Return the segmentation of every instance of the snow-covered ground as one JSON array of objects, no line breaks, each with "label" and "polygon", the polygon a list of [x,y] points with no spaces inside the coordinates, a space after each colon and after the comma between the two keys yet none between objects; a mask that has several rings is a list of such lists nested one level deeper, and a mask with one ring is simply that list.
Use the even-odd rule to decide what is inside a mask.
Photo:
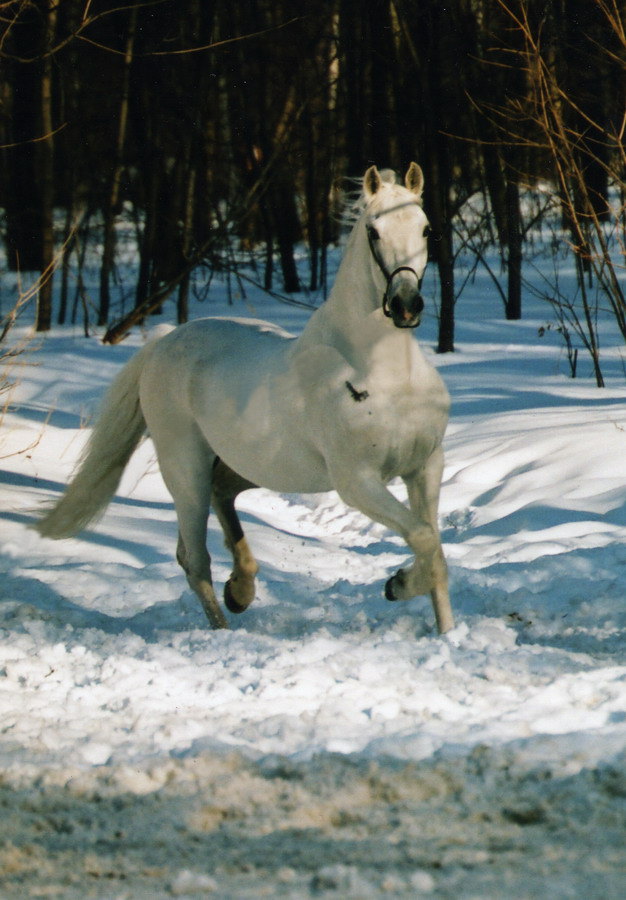
[{"label": "snow-covered ground", "polygon": [[[20,358],[12,373],[18,382],[0,429],[0,897],[75,898],[262,897],[622,898],[626,883],[626,388],[619,335],[604,336],[607,388],[597,390],[583,354],[573,381],[557,334],[537,335],[552,315],[549,307],[528,295],[521,323],[506,323],[492,283],[479,272],[457,307],[457,353],[438,358],[432,349],[437,328],[433,311],[416,335],[441,371],[453,396],[440,517],[458,626],[443,638],[436,636],[427,599],[392,605],[383,598],[384,581],[409,555],[399,538],[344,506],[335,495],[299,496],[256,491],[241,497],[242,518],[261,567],[256,604],[227,631],[211,632],[175,560],[176,518],[147,441],[133,458],[116,499],[101,522],[77,539],[51,543],[27,528],[40,504],[57,496],[71,473],[104,387],[146,337],[139,329],[117,348],[83,337],[80,328],[56,328]],[[230,308],[216,281],[207,300],[193,314],[255,314],[298,332],[309,314],[253,292]],[[229,561],[215,522],[209,537],[218,585],[229,575]]]}]

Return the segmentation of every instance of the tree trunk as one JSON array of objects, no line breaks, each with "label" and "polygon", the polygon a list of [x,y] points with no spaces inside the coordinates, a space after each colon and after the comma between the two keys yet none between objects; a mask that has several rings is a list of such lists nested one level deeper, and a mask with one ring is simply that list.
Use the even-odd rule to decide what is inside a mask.
[{"label": "tree trunk", "polygon": [[447,150],[442,145],[445,138],[430,131],[427,135],[427,158],[425,165],[426,204],[434,237],[434,254],[438,268],[440,283],[440,314],[437,353],[454,352],[455,316],[454,257],[451,215],[447,186],[449,182],[445,163]]},{"label": "tree trunk", "polygon": [[345,122],[344,126],[346,135],[347,171],[350,176],[363,174],[367,159],[364,130],[366,126],[366,116],[364,115],[363,84],[364,77],[362,8],[360,0],[341,0],[339,15],[339,38],[341,65],[343,72],[342,82],[345,87]]},{"label": "tree trunk", "polygon": [[511,320],[520,320],[522,315],[521,288],[522,256],[522,232],[520,210],[519,185],[513,180],[509,179],[506,184],[507,237],[508,243],[508,259],[507,263],[508,283],[506,311],[506,319]]},{"label": "tree trunk", "polygon": [[274,178],[275,186],[269,199],[274,231],[277,243],[283,278],[284,290],[288,293],[298,293],[301,289],[300,282],[294,255],[295,242],[300,235],[300,225],[295,200],[295,187],[292,180],[284,171]]},{"label": "tree trunk", "polygon": [[368,4],[363,4],[363,12],[367,11],[369,23],[370,86],[369,84],[370,104],[368,119],[370,127],[372,161],[381,166],[395,167],[399,166],[395,103],[398,86],[393,84],[396,68],[394,56],[395,52],[394,42],[391,38],[392,29],[390,5],[389,0],[370,0]]},{"label": "tree trunk", "polygon": [[437,259],[440,281],[440,313],[437,352],[442,353],[454,352],[455,322],[454,256],[452,244],[452,234],[450,228],[444,226],[439,244],[439,250]]},{"label": "tree trunk", "polygon": [[61,274],[62,272],[57,322],[61,325],[65,324],[67,315],[70,267],[70,260],[75,241],[75,235],[71,235],[74,206],[73,200],[68,203],[65,217],[64,234],[64,244],[62,256]]},{"label": "tree trunk", "polygon": [[124,148],[126,140],[129,106],[130,76],[138,11],[135,7],[131,13],[126,44],[124,62],[124,72],[121,95],[115,156],[106,208],[104,209],[103,244],[100,273],[100,291],[98,325],[103,326],[108,322],[110,306],[110,279],[114,267],[116,242],[115,225],[120,199],[120,191],[122,176],[124,169]]},{"label": "tree trunk", "polygon": [[42,61],[40,57],[44,41],[40,15],[34,5],[25,4],[12,24],[8,37],[10,52],[16,56],[12,71],[12,115],[9,127],[9,141],[12,145],[5,150],[7,171],[5,208],[6,212],[6,236],[9,269],[13,271],[42,271],[43,265],[41,186],[38,175],[39,149],[35,141],[41,137],[41,97]]},{"label": "tree trunk", "polygon": [[[195,206],[194,206],[196,182],[196,171],[191,160],[188,160],[187,182],[182,235],[182,251],[184,259],[188,261],[191,255],[192,249],[193,225]],[[180,283],[177,302],[177,318],[178,324],[182,324],[188,320],[188,302],[190,278],[191,273],[187,272]]]},{"label": "tree trunk", "polygon": [[449,24],[436,0],[431,0],[420,11],[421,16],[410,39],[421,88],[421,108],[416,112],[420,118],[426,155],[425,166],[425,203],[435,238],[433,249],[438,266],[440,281],[440,314],[437,353],[454,352],[455,312],[454,257],[450,187],[452,181],[452,169],[450,159],[450,138],[442,131],[439,110],[444,109],[447,96],[439,58],[443,37],[449,29]]},{"label": "tree trunk", "polygon": [[148,189],[146,193],[145,201],[146,207],[144,215],[144,222],[139,244],[139,269],[135,294],[135,309],[141,310],[152,291],[153,280],[154,252],[156,232],[155,212],[159,193],[160,183],[156,169],[157,161],[151,160],[152,170],[146,173]]},{"label": "tree trunk", "polygon": [[[42,205],[42,251],[41,270],[44,277],[39,290],[37,311],[36,330],[40,332],[49,330],[51,326],[54,265],[54,201],[55,197],[53,115],[52,111],[53,93],[52,79],[53,75],[51,55],[44,55],[41,85],[41,113],[42,139],[39,144]],[[56,30],[57,8],[57,0],[46,0],[46,49],[53,47]]]}]

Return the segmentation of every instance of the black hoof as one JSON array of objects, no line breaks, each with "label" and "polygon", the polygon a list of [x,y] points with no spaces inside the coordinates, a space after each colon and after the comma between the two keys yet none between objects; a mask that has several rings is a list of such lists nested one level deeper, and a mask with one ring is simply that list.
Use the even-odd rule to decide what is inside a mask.
[{"label": "black hoof", "polygon": [[227,608],[232,614],[240,614],[246,611],[247,607],[242,605],[237,602],[232,593],[230,580],[225,584],[224,591],[224,601]]},{"label": "black hoof", "polygon": [[390,601],[395,601],[399,600],[398,591],[403,589],[405,584],[405,575],[402,569],[400,570],[387,581],[385,588],[385,598]]}]

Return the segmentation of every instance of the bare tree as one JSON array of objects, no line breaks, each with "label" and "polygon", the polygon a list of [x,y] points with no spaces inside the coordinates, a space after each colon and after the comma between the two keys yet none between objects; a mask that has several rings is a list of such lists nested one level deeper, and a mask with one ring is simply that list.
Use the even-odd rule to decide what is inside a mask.
[{"label": "bare tree", "polygon": [[98,325],[104,325],[108,323],[110,306],[110,282],[115,262],[115,253],[116,237],[115,226],[120,202],[122,178],[125,166],[125,157],[124,152],[127,134],[129,110],[130,77],[138,14],[138,8],[134,7],[130,12],[126,34],[123,62],[123,73],[119,107],[119,114],[114,156],[112,162],[108,195],[105,199],[103,213],[103,244],[100,273],[100,294],[98,318]]},{"label": "bare tree", "polygon": [[44,0],[42,11],[45,15],[45,45],[41,83],[41,129],[43,137],[38,146],[41,157],[40,169],[42,204],[42,226],[41,230],[42,250],[42,271],[50,270],[50,277],[42,282],[38,297],[36,331],[48,331],[51,325],[52,315],[53,264],[55,253],[54,224],[55,180],[54,165],[53,79],[51,50],[55,42],[58,7],[58,0]]},{"label": "bare tree", "polygon": [[[522,66],[527,82],[527,96],[514,98],[500,112],[500,127],[507,140],[532,148],[546,159],[562,206],[578,274],[577,308],[558,290],[550,291],[552,301],[560,305],[559,318],[564,317],[578,334],[591,357],[598,386],[604,385],[597,331],[597,315],[600,298],[606,300],[621,334],[626,338],[626,304],[618,269],[623,269],[624,246],[615,246],[618,230],[606,228],[606,202],[599,187],[601,181],[610,182],[624,194],[625,165],[623,137],[626,120],[623,116],[613,121],[605,116],[605,102],[593,105],[585,92],[576,94],[563,61],[557,21],[547,22],[545,18],[537,18],[533,0],[498,0],[498,4],[523,42],[511,65]],[[599,25],[588,38],[588,52],[594,66],[607,69],[609,64],[623,76],[626,69],[623,17],[617,0],[591,0],[585,5],[601,17],[604,28],[602,46],[598,39]],[[595,281],[596,289],[590,290],[589,279]]]}]

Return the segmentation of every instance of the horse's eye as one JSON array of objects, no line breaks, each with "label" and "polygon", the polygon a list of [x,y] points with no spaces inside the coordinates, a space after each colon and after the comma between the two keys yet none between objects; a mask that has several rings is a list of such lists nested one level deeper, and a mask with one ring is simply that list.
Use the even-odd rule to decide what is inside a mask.
[{"label": "horse's eye", "polygon": [[423,234],[424,237],[428,237],[432,232],[431,226],[430,225],[426,225],[424,229]]},{"label": "horse's eye", "polygon": [[368,234],[371,240],[380,240],[380,235],[376,227],[371,224],[367,226]]}]

